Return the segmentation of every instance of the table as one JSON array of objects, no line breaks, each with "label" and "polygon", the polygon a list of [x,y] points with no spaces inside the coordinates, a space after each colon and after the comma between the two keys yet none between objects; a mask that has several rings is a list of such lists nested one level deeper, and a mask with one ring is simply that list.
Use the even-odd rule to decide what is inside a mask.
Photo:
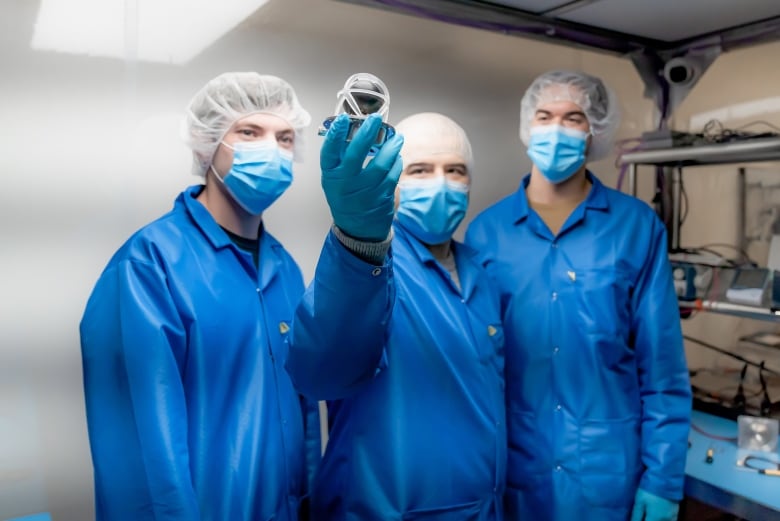
[{"label": "table", "polygon": [[[780,520],[780,477],[763,475],[753,471],[736,467],[737,437],[737,422],[698,411],[692,411],[692,424],[711,435],[734,438],[733,442],[714,439],[692,429],[689,436],[690,445],[686,462],[685,495],[701,502],[750,521],[765,521]],[[713,448],[714,456],[712,463],[706,463],[706,453],[709,448]]]}]

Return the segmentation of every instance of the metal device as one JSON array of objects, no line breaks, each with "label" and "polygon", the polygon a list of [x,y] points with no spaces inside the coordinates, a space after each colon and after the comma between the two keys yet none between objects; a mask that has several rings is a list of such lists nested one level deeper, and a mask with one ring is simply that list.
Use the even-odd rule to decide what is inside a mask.
[{"label": "metal device", "polygon": [[738,303],[755,306],[761,306],[764,301],[768,284],[770,280],[770,270],[763,268],[746,267],[737,269],[733,280],[726,293],[727,300]]},{"label": "metal device", "polygon": [[333,122],[342,113],[349,115],[351,125],[347,135],[347,141],[351,140],[355,133],[369,115],[377,113],[382,116],[383,124],[378,134],[374,145],[368,154],[375,154],[381,145],[394,136],[396,131],[387,121],[389,115],[390,97],[387,87],[381,79],[370,73],[355,73],[346,80],[343,88],[337,94],[338,99],[333,115],[324,120],[318,130],[318,135],[323,136],[327,133]]}]

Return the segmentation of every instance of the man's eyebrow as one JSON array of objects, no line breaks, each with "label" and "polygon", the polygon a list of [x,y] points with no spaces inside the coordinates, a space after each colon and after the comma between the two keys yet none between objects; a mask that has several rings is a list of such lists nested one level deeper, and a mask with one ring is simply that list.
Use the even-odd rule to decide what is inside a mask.
[{"label": "man's eyebrow", "polygon": [[[568,116],[577,115],[584,117],[586,117],[585,113],[583,111],[579,110],[574,110],[576,111],[571,111],[564,113],[564,117]],[[540,114],[551,115],[552,113],[551,111],[543,109],[537,109],[535,114]]]}]

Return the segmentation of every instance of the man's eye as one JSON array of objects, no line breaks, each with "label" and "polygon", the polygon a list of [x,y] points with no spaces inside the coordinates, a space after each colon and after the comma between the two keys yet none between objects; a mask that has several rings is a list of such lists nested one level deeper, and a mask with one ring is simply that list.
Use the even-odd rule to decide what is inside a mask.
[{"label": "man's eye", "polygon": [[251,137],[252,137],[255,135],[254,131],[250,129],[243,129],[238,132],[244,136]]}]

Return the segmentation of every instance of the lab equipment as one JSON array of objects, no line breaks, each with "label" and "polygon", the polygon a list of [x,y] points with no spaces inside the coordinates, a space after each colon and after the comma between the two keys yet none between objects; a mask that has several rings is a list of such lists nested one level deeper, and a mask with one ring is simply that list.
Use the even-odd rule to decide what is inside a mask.
[{"label": "lab equipment", "polygon": [[238,120],[255,113],[261,112],[277,116],[288,122],[295,132],[295,137],[293,150],[295,159],[301,156],[303,140],[302,131],[312,122],[309,113],[301,106],[293,89],[286,81],[274,76],[262,75],[252,72],[232,72],[218,76],[205,85],[193,98],[189,103],[181,131],[183,139],[193,154],[192,174],[204,178],[216,151],[227,130]]},{"label": "lab equipment", "polygon": [[707,449],[705,456],[705,462],[709,464],[712,464],[714,460],[714,449],[710,447],[710,448]]},{"label": "lab equipment", "polygon": [[742,450],[756,451],[776,453],[778,448],[778,419],[741,415],[737,418],[738,426],[738,448]]},{"label": "lab equipment", "polygon": [[349,116],[342,114],[336,118],[327,134],[321,150],[320,163],[322,173],[321,182],[335,225],[352,238],[373,242],[381,242],[387,238],[391,228],[395,207],[395,189],[402,170],[402,162],[399,152],[404,140],[397,134],[379,148],[375,157],[364,166],[369,150],[375,146],[376,135],[383,124],[380,114],[370,114],[351,140],[346,142],[345,137],[351,128]]},{"label": "lab equipment", "polygon": [[753,470],[766,475],[780,476],[780,457],[778,453],[778,419],[742,415],[737,418],[738,428],[737,450],[736,454],[738,467]]},{"label": "lab equipment", "polygon": [[671,264],[675,290],[678,299],[689,301],[695,300],[697,295],[696,286],[694,282],[696,275],[696,269],[692,264],[672,262]]},{"label": "lab equipment", "polygon": [[761,306],[764,300],[765,293],[770,279],[769,275],[770,271],[766,268],[743,267],[737,269],[735,276],[729,288],[726,293],[726,298],[730,301],[737,303],[755,306]]},{"label": "lab equipment", "polygon": [[350,123],[346,138],[349,143],[354,137],[356,132],[370,114],[380,114],[383,122],[376,136],[375,146],[370,149],[369,154],[373,155],[377,153],[379,147],[394,136],[396,132],[394,128],[386,122],[389,116],[390,97],[388,89],[382,80],[370,73],[355,73],[347,79],[344,86],[337,94],[338,101],[333,116],[326,118],[318,129],[318,134],[323,137],[332,126],[339,114],[348,114]]}]

